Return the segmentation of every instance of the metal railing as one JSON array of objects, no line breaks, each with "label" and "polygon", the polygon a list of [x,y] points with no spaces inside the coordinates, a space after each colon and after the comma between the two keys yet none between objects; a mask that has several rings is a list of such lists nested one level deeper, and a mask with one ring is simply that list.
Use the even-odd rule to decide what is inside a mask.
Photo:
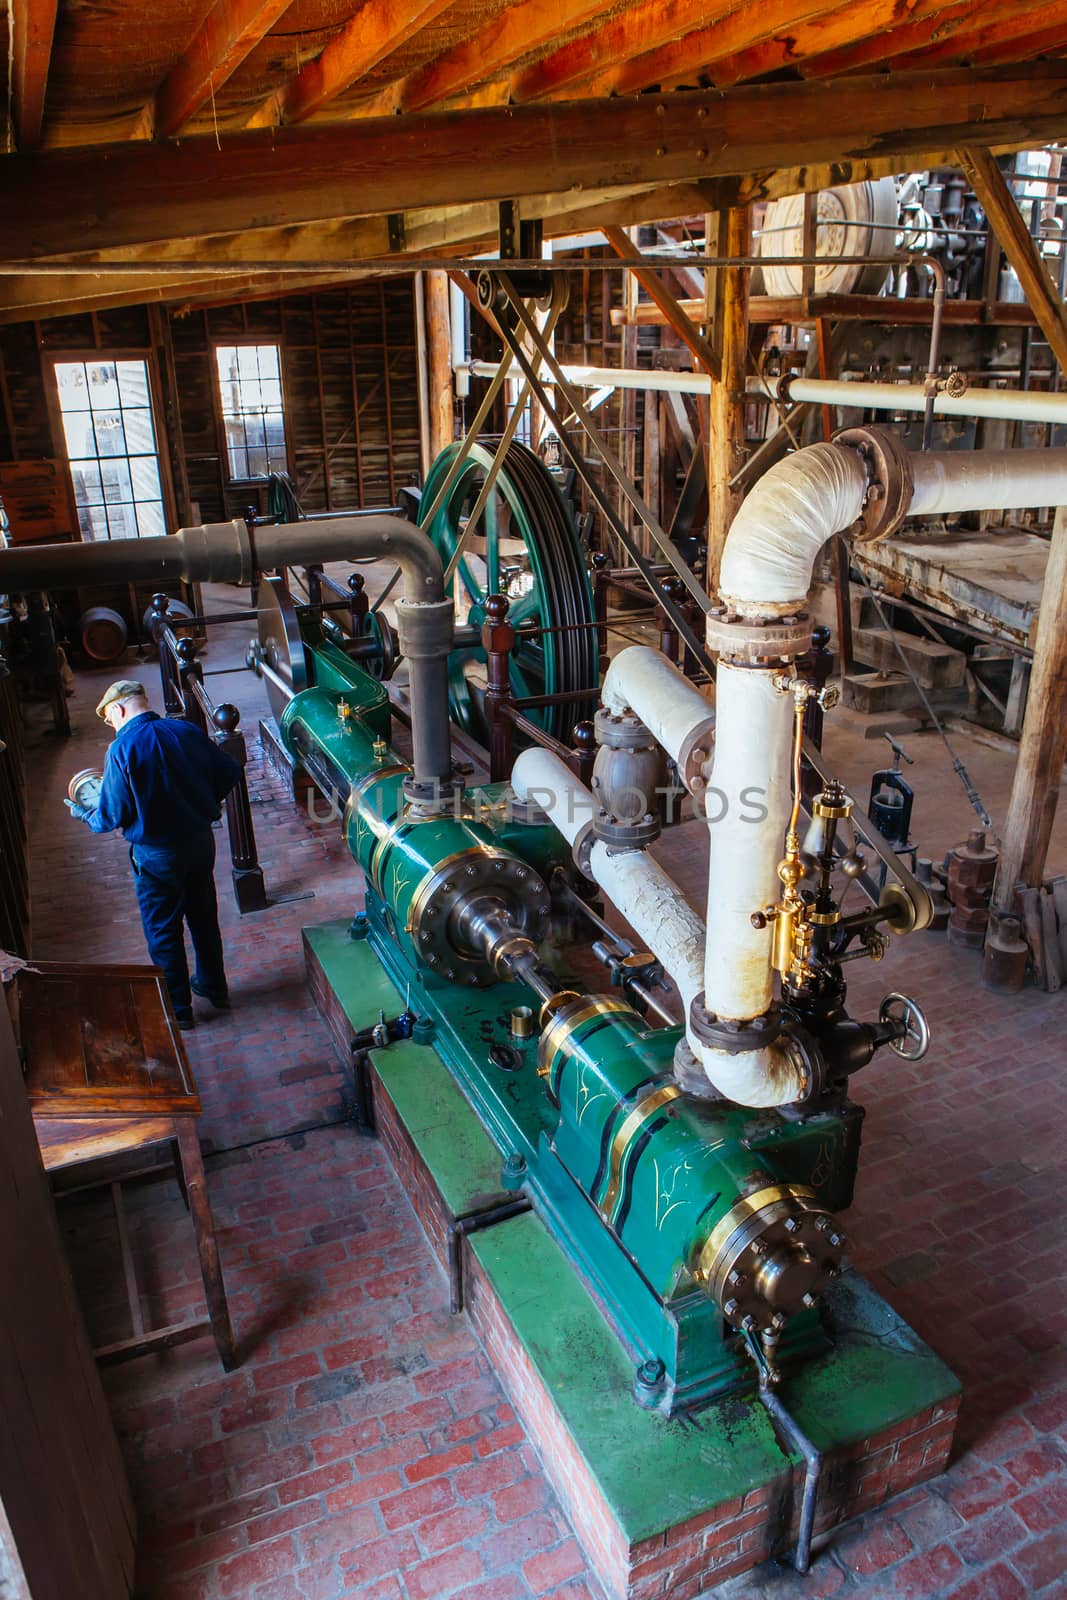
[{"label": "metal railing", "polygon": [[263,910],[268,904],[263,873],[259,863],[246,775],[247,751],[245,739],[239,728],[240,712],[231,702],[214,703],[207,692],[194,638],[176,633],[174,628],[189,626],[187,619],[170,619],[168,596],[156,593],[151,602],[150,631],[158,652],[164,706],[167,717],[182,718],[197,726],[240,766],[240,779],[224,800],[231,855],[233,888],[238,909],[242,914]]}]

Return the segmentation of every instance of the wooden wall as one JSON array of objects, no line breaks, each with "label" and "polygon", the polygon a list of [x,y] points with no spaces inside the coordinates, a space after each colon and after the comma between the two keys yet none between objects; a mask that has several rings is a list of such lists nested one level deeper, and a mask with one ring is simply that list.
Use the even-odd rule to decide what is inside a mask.
[{"label": "wooden wall", "polygon": [[0,462],[64,457],[60,424],[50,400],[52,360],[65,352],[146,354],[154,371],[157,428],[167,441],[165,498],[170,526],[242,515],[250,499],[249,487],[228,483],[213,346],[242,341],[280,344],[289,469],[305,512],[394,505],[399,488],[418,480],[419,438],[413,281],[396,278],[340,290],[232,305],[179,310],[140,306],[0,327]]}]

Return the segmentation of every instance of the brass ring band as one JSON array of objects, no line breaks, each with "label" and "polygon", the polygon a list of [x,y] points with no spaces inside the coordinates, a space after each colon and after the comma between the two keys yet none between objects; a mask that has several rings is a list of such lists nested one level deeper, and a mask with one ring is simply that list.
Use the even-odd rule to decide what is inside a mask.
[{"label": "brass ring band", "polygon": [[814,1190],[806,1186],[787,1184],[772,1184],[750,1195],[741,1197],[720,1220],[709,1235],[700,1251],[695,1276],[710,1284],[714,1274],[715,1264],[736,1231],[756,1215],[773,1205],[784,1201],[813,1202],[816,1198]]}]

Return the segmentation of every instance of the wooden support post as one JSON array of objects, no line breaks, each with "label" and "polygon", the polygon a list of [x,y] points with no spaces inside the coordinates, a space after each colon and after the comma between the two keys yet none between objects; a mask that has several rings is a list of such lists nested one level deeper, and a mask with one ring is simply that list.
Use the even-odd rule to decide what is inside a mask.
[{"label": "wooden support post", "polygon": [[1067,373],[1067,310],[1007,182],[990,150],[978,147],[960,149],[960,162],[970,181],[1010,265],[1017,274],[1029,305],[1061,369]]},{"label": "wooden support post", "polygon": [[428,271],[425,276],[429,390],[430,458],[434,461],[446,446],[452,443],[454,438],[451,356],[449,276],[445,271]]},{"label": "wooden support post", "polygon": [[[709,506],[707,585],[709,592],[716,593],[722,551],[728,531],[742,498],[740,491],[731,487],[731,480],[743,463],[745,446],[745,385],[746,377],[748,268],[724,268],[718,296],[720,316],[720,380],[713,386],[710,409],[708,488]],[[726,254],[740,256],[749,254],[751,230],[748,207],[730,209],[726,216]]]},{"label": "wooden support post", "polygon": [[1017,884],[1034,888],[1041,884],[1067,753],[1067,507],[1057,509],[1041,598],[1030,683],[1001,854],[991,902],[992,922],[1013,912]]}]

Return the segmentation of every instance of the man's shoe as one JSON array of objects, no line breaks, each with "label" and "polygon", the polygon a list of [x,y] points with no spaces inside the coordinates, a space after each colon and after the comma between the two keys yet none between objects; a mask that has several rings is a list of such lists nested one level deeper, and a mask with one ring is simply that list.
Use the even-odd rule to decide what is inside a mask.
[{"label": "man's shoe", "polygon": [[227,990],[220,993],[210,991],[205,987],[199,984],[195,979],[190,979],[190,986],[193,993],[206,1000],[217,1010],[230,1010],[230,1001]]},{"label": "man's shoe", "polygon": [[174,1013],[177,1026],[183,1031],[188,1031],[195,1027],[195,1018],[191,1007],[187,1008],[176,1008]]}]

